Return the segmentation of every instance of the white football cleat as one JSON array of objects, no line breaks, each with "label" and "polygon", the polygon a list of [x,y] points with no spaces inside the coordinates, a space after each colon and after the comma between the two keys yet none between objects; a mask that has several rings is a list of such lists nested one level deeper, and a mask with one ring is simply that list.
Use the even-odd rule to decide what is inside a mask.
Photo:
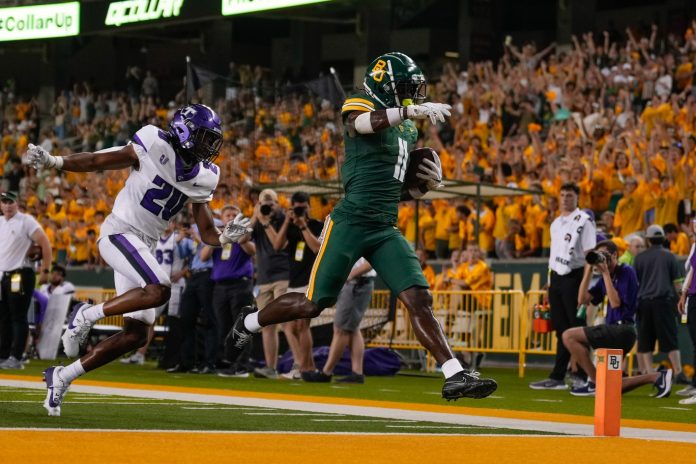
[{"label": "white football cleat", "polygon": [[49,416],[61,416],[61,404],[71,384],[66,382],[60,377],[59,373],[65,368],[61,366],[55,366],[53,367],[49,367],[44,373],[44,379],[47,389],[47,395],[43,405],[47,411]]},{"label": "white football cleat", "polygon": [[70,358],[78,356],[81,344],[83,345],[92,327],[93,323],[87,320],[84,316],[83,311],[92,305],[85,303],[78,303],[73,308],[68,320],[68,326],[62,336],[62,340],[65,354]]}]

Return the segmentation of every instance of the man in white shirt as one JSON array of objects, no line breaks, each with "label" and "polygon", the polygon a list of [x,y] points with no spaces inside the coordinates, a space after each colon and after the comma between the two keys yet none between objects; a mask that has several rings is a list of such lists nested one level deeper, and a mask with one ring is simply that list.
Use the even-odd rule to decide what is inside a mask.
[{"label": "man in white shirt", "polygon": [[538,390],[560,390],[568,388],[564,381],[570,358],[570,353],[562,342],[563,332],[569,328],[585,325],[585,320],[577,317],[578,295],[585,264],[585,252],[593,249],[596,245],[596,228],[592,219],[588,214],[578,208],[579,187],[572,183],[567,183],[561,187],[559,204],[560,214],[551,225],[551,244],[549,268],[548,297],[551,309],[551,321],[557,337],[557,348],[554,368],[548,379],[530,383],[530,388]]},{"label": "man in white shirt", "polygon": [[25,347],[29,329],[27,316],[35,284],[36,277],[33,265],[26,255],[33,243],[37,243],[41,248],[41,266],[40,281],[45,282],[48,278],[49,268],[51,264],[52,250],[46,234],[33,216],[18,211],[17,196],[12,192],[0,193],[0,204],[2,212],[0,221],[0,369],[23,369],[22,356]]}]

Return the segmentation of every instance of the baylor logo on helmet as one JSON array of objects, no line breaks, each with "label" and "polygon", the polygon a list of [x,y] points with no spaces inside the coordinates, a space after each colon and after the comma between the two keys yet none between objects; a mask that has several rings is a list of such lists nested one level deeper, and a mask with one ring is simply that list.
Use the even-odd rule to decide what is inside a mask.
[{"label": "baylor logo on helmet", "polygon": [[373,78],[373,80],[377,82],[381,82],[383,80],[385,72],[384,67],[385,67],[387,63],[383,60],[379,59],[373,68],[371,74]]}]

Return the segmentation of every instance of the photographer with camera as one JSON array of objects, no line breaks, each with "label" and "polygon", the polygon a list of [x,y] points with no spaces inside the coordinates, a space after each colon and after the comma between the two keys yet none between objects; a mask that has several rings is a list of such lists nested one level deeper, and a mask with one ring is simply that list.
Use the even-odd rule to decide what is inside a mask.
[{"label": "photographer with camera", "polygon": [[[595,396],[596,370],[591,358],[590,349],[606,348],[623,350],[624,355],[630,352],[636,340],[635,318],[639,285],[635,271],[631,266],[618,263],[618,249],[615,243],[610,240],[605,240],[597,244],[596,248],[587,253],[584,274],[577,297],[578,306],[590,304],[600,306],[607,298],[605,323],[600,325],[570,328],[563,333],[563,342],[571,354],[572,359],[587,373],[588,379],[584,385],[573,388],[570,393],[575,396]],[[626,392],[643,385],[653,383],[658,391],[656,398],[668,397],[671,390],[672,370],[667,370],[662,372],[623,378],[622,383],[622,392]],[[594,272],[600,273],[600,278],[590,290],[589,286]]]},{"label": "photographer with camera", "polygon": [[[285,220],[285,216],[279,206],[277,193],[271,189],[265,189],[260,192],[258,201],[254,209],[250,224],[253,229],[252,238],[256,246],[256,283],[259,287],[259,292],[255,302],[260,310],[272,301],[288,291],[289,268],[288,253],[284,250],[276,250],[272,244],[277,238],[278,232]],[[279,378],[276,369],[278,354],[278,341],[277,326],[265,326],[262,331],[262,337],[266,367],[254,369],[255,376],[275,379]]]},{"label": "photographer with camera", "polygon": [[559,202],[560,214],[551,225],[550,232],[551,244],[550,249],[548,295],[551,311],[551,318],[557,339],[557,348],[554,367],[548,379],[530,383],[530,388],[538,390],[560,390],[568,388],[564,381],[571,355],[562,342],[562,335],[567,329],[585,325],[585,320],[577,317],[577,294],[582,280],[585,263],[585,252],[596,247],[596,228],[590,216],[578,208],[579,187],[571,182],[561,186]]},{"label": "photographer with camera", "polygon": [[[284,222],[272,242],[275,250],[284,249],[288,256],[289,270],[289,281],[287,293],[306,293],[309,282],[311,271],[320,247],[319,237],[324,226],[321,222],[309,217],[309,195],[304,192],[295,192],[291,198],[291,207],[286,213]],[[294,357],[295,364],[289,373],[283,376],[293,379],[301,378],[302,373],[315,371],[312,353],[313,342],[310,330],[309,319],[301,319],[283,324],[283,328]]]}]

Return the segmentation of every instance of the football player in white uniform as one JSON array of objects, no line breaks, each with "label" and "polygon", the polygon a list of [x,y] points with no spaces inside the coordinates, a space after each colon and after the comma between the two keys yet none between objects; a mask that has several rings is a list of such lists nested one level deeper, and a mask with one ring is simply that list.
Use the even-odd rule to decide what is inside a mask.
[{"label": "football player in white uniform", "polygon": [[[155,322],[167,308],[169,318],[179,318],[179,308],[181,297],[186,285],[185,275],[186,271],[186,259],[192,255],[194,245],[192,239],[185,237],[183,233],[175,233],[177,223],[171,220],[163,234],[157,242],[155,248],[155,258],[164,271],[170,276],[171,286],[171,294],[168,302],[155,309]],[[121,363],[142,365],[150,343],[154,335],[154,323],[150,328],[148,342],[136,351],[133,355],[121,359]]]},{"label": "football player in white uniform", "polygon": [[146,343],[149,327],[155,320],[155,308],[167,302],[171,292],[170,275],[161,268],[153,254],[154,246],[169,222],[187,203],[192,203],[192,211],[202,239],[206,244],[217,247],[223,244],[248,239],[248,220],[239,215],[220,232],[215,226],[208,204],[218,183],[219,169],[213,162],[222,144],[222,132],[219,116],[206,105],[192,104],[176,110],[167,132],[151,125],[140,128],[128,145],[89,153],[79,153],[57,158],[39,146],[29,145],[27,160],[36,168],[53,168],[76,172],[84,172],[130,168],[130,174],[123,189],[117,195],[112,211],[102,226],[98,244],[100,255],[113,268],[117,297],[98,305],[77,304],[68,318],[68,327],[62,337],[64,350],[68,358],[77,356],[94,323],[105,316],[124,315],[125,319],[123,330],[96,345],[92,351],[68,366],[52,366],[43,373],[48,391],[44,406],[50,415],[60,416],[60,405],[72,381],[85,373],[110,362]]}]

